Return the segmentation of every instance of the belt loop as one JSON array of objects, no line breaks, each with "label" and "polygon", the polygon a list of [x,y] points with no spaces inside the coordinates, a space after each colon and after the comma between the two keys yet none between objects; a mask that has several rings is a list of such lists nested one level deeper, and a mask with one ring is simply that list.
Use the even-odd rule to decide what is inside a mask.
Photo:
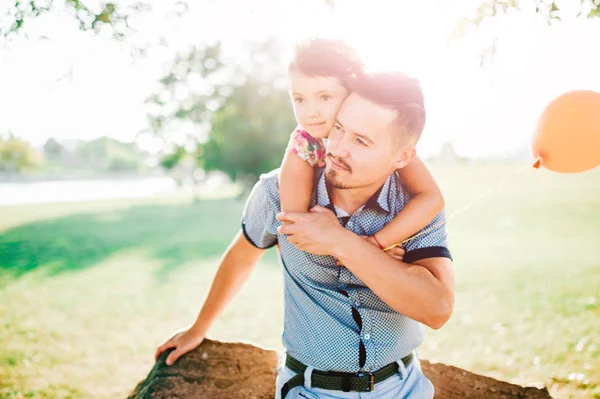
[{"label": "belt loop", "polygon": [[413,358],[411,363],[409,364],[411,365],[420,370],[421,370],[421,367],[418,352],[416,348],[412,353],[413,353]]},{"label": "belt loop", "polygon": [[312,389],[312,373],[314,369],[313,367],[309,366],[308,365],[306,369],[304,372],[304,385],[305,389],[310,390]]},{"label": "belt loop", "polygon": [[403,361],[401,359],[396,362],[397,363],[399,368],[398,371],[399,374],[402,380],[404,380],[407,376],[407,371]]},{"label": "belt loop", "polygon": [[280,356],[277,363],[276,369],[277,371],[281,371],[285,366],[287,357],[287,352],[284,351]]},{"label": "belt loop", "polygon": [[342,390],[344,392],[350,392],[352,387],[350,378],[348,375],[344,375],[341,380]]}]

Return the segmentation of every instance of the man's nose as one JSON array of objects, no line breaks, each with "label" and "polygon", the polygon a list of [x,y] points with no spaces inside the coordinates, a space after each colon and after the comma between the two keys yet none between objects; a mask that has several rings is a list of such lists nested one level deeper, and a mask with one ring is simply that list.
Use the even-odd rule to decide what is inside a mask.
[{"label": "man's nose", "polygon": [[329,153],[333,156],[339,158],[344,158],[348,157],[349,153],[347,148],[347,144],[343,136],[336,134],[330,134],[327,147]]}]

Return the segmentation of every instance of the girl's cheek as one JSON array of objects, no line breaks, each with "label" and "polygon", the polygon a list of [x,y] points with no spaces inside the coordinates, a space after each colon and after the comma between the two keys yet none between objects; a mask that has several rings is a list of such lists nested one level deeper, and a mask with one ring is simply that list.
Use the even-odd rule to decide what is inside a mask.
[{"label": "girl's cheek", "polygon": [[335,104],[331,104],[327,109],[326,114],[327,114],[327,118],[331,120],[335,120],[337,113],[339,109],[339,105]]},{"label": "girl's cheek", "polygon": [[295,117],[299,120],[300,119],[303,117],[303,113],[301,107],[294,106],[293,109]]},{"label": "girl's cheek", "polygon": [[335,118],[342,105],[342,102],[332,102],[332,103],[329,108],[329,113]]}]

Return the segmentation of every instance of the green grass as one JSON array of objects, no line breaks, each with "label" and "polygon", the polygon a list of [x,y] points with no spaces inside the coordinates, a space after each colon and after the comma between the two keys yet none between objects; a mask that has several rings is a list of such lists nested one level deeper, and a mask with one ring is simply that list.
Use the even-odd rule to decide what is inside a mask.
[{"label": "green grass", "polygon": [[[154,350],[173,330],[192,322],[206,295],[222,253],[238,229],[243,200],[213,199],[193,203],[179,197],[147,200],[121,200],[97,202],[0,207],[0,398],[123,398],[152,367]],[[521,384],[544,383],[555,398],[600,398],[600,264],[597,253],[600,246],[600,170],[567,176],[530,168],[511,178],[521,165],[431,166],[447,197],[449,214],[509,176],[508,182],[451,220],[449,227],[456,272],[456,309],[451,321],[439,331],[429,330],[420,351],[422,357],[462,367],[478,373]],[[274,251],[268,252],[249,282],[209,333],[211,338],[248,341],[281,350],[282,298],[281,276]]]}]

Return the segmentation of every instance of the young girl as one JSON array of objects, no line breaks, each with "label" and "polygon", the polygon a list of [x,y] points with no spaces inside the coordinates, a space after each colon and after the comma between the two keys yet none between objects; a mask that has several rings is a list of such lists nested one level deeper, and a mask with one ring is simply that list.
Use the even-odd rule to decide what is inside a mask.
[{"label": "young girl", "polygon": [[[304,42],[298,46],[288,71],[289,88],[298,127],[292,133],[281,168],[280,180],[281,210],[306,212],[309,206],[312,191],[314,168],[325,166],[325,148],[324,141],[335,124],[337,113],[345,99],[351,92],[352,81],[364,71],[362,62],[356,53],[344,43],[337,41],[318,38]],[[442,194],[433,177],[420,159],[415,157],[406,167],[398,170],[400,177],[412,195],[411,200],[393,220],[381,230],[367,239],[382,249],[389,249],[424,228],[442,209],[445,203]]]}]

